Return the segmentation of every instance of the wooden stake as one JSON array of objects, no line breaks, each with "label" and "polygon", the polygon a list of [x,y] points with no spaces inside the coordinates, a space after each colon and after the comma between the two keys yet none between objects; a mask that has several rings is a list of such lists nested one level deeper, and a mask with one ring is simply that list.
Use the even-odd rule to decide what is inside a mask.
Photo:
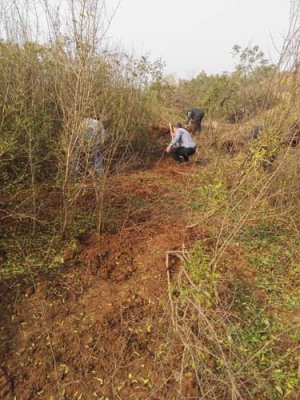
[{"label": "wooden stake", "polygon": [[170,135],[173,140],[173,138],[174,134],[172,128],[172,124],[169,122]]}]

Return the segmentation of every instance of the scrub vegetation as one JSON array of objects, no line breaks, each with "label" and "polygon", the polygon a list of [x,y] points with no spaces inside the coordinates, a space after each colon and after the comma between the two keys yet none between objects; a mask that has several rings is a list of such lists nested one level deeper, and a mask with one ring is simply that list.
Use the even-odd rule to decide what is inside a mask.
[{"label": "scrub vegetation", "polygon": [[[257,46],[245,48],[235,45],[232,50],[237,66],[234,72],[211,75],[201,72],[191,80],[176,80],[165,75],[162,60],[151,61],[148,56],[138,58],[110,45],[107,33],[112,16],[108,16],[104,0],[70,0],[65,10],[53,1],[1,1],[0,10],[0,328],[0,398],[4,400],[118,400],[167,399],[240,400],[298,400],[300,389],[300,178],[299,14],[296,1],[291,3],[291,28],[277,65],[272,64]],[[170,139],[169,122],[183,122],[190,106],[205,109],[202,132],[194,136],[198,148],[189,165],[177,166],[164,150]],[[86,145],[76,139],[80,122],[86,117],[99,118],[105,126],[106,134],[102,149],[105,163],[104,174],[93,171]],[[251,139],[253,127],[264,125],[257,139]],[[79,170],[72,170],[74,156],[81,154]]]}]

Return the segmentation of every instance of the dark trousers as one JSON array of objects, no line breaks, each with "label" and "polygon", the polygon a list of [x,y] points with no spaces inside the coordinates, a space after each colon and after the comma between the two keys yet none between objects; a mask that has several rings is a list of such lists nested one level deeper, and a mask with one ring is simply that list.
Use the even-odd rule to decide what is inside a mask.
[{"label": "dark trousers", "polygon": [[184,162],[188,162],[189,160],[189,156],[193,155],[194,154],[196,149],[194,148],[176,147],[178,148],[174,148],[171,150],[171,154],[174,160],[179,163]]},{"label": "dark trousers", "polygon": [[195,132],[201,132],[201,122],[203,118],[203,117],[196,119],[192,121],[192,133],[195,134],[197,133]]}]

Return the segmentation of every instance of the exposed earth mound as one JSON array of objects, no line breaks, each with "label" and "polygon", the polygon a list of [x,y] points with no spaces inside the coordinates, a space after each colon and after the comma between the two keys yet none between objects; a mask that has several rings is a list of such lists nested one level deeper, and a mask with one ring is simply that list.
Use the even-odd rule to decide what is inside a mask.
[{"label": "exposed earth mound", "polygon": [[[169,365],[161,365],[161,355],[169,351],[166,338],[172,334],[168,321],[168,286],[165,256],[167,251],[179,249],[188,238],[180,204],[182,195],[172,190],[172,181],[186,181],[186,176],[174,173],[172,160],[165,160],[154,168],[152,173],[157,175],[156,181],[150,181],[145,173],[134,174],[130,177],[111,177],[108,201],[119,213],[100,238],[95,234],[88,234],[78,240],[75,248],[65,247],[63,262],[60,267],[41,275],[27,273],[25,277],[12,279],[1,282],[1,335],[0,396],[1,400],[62,399],[117,399],[176,398],[176,377],[171,375],[174,354],[170,354]],[[193,385],[189,377],[183,384],[187,386],[187,393],[193,393]]]},{"label": "exposed earth mound", "polygon": [[[296,355],[299,334],[297,292],[299,287],[296,275],[299,271],[299,230],[285,231],[287,227],[263,219],[259,212],[266,213],[267,203],[263,198],[250,215],[251,192],[241,190],[239,178],[252,180],[252,175],[245,176],[232,161],[236,152],[241,155],[238,141],[231,149],[231,137],[222,137],[214,148],[214,137],[210,133],[199,137],[197,151],[188,165],[179,166],[164,152],[149,169],[130,171],[108,175],[104,197],[103,231],[99,237],[83,217],[92,214],[96,208],[93,183],[88,180],[76,205],[84,229],[74,239],[60,241],[60,256],[41,269],[34,256],[39,249],[32,249],[32,237],[23,236],[14,242],[21,252],[26,270],[0,282],[0,400],[144,400],[206,399],[226,400],[230,398],[297,400],[297,371],[299,360]],[[58,188],[44,187],[38,197],[48,205],[47,221],[56,216],[59,205]],[[159,125],[152,131],[162,142],[169,141],[168,127]],[[19,223],[5,218],[7,232]],[[7,266],[7,254],[0,252],[0,262]],[[46,247],[45,260],[49,258],[52,237]],[[259,169],[262,178],[269,177],[268,172]],[[221,148],[226,138],[230,147]],[[217,255],[218,267],[214,271],[214,263]],[[291,155],[298,158],[297,147]],[[10,266],[20,272],[19,264]],[[189,263],[195,267],[186,273]],[[223,157],[220,165],[215,161]]]}]

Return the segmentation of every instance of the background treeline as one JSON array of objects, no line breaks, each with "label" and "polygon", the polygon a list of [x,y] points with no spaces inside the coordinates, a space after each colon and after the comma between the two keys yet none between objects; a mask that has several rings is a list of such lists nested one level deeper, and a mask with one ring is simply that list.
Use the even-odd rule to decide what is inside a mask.
[{"label": "background treeline", "polygon": [[162,81],[162,72],[160,63],[152,63],[145,58],[134,60],[130,56],[121,54],[108,54],[90,57],[79,50],[79,54],[71,55],[65,43],[58,42],[49,46],[28,42],[21,45],[2,41],[0,45],[1,125],[1,180],[5,185],[12,181],[23,182],[34,177],[41,181],[61,172],[61,165],[66,163],[66,159],[74,149],[69,148],[72,137],[83,117],[97,117],[102,120],[111,138],[131,141],[131,145],[139,145],[138,149],[142,152],[146,145],[147,129],[150,122],[156,120],[158,116],[159,89]]},{"label": "background treeline", "polygon": [[163,74],[163,63],[159,60],[152,62],[144,56],[137,60],[124,53],[110,53],[106,51],[99,55],[90,55],[83,49],[78,47],[73,55],[72,45],[67,42],[58,41],[50,45],[41,45],[31,42],[20,44],[8,42],[2,40],[0,44],[1,160],[1,183],[31,180],[33,174],[38,180],[43,180],[61,172],[60,168],[73,149],[67,147],[82,118],[98,116],[103,122],[112,140],[118,139],[118,145],[127,143],[130,157],[137,152],[141,155],[148,153],[149,125],[160,121],[165,122],[176,118],[183,120],[187,109],[192,106],[205,108],[207,119],[220,120],[230,123],[242,122],[246,120],[260,118],[262,114],[278,105],[282,105],[282,92],[278,93],[276,85],[271,85],[272,80],[285,79],[285,73],[280,73],[274,65],[269,65],[257,47],[244,50],[242,54],[248,57],[249,66],[238,65],[234,73],[225,73],[218,75],[208,75],[203,72],[191,80],[181,80],[172,84]]}]

